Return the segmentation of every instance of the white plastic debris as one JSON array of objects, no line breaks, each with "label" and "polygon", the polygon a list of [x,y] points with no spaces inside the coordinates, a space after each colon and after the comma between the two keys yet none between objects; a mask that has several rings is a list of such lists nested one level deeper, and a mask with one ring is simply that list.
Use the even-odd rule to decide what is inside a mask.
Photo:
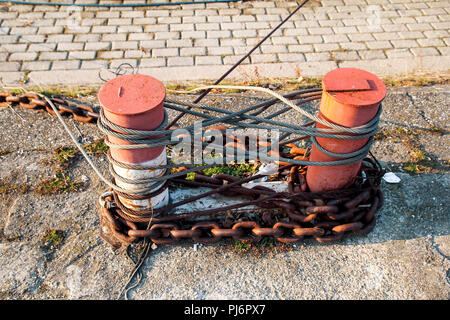
[{"label": "white plastic debris", "polygon": [[259,169],[256,175],[262,175],[266,176],[271,175],[277,173],[279,167],[278,164],[273,163],[269,163],[267,164],[262,164]]},{"label": "white plastic debris", "polygon": [[157,246],[154,242],[151,246],[152,251],[153,250],[156,250],[157,248]]},{"label": "white plastic debris", "polygon": [[391,172],[387,172],[383,177],[383,178],[386,182],[395,184],[400,182],[401,180],[398,176]]},{"label": "white plastic debris", "polygon": [[86,182],[90,180],[89,177],[88,177],[84,175],[82,175],[81,178],[84,182]]},{"label": "white plastic debris", "polygon": [[267,181],[267,176],[277,173],[279,167],[278,164],[273,163],[270,163],[266,164],[262,164],[254,175],[262,175],[265,177],[251,181],[250,182],[250,183],[259,182],[263,182]]}]

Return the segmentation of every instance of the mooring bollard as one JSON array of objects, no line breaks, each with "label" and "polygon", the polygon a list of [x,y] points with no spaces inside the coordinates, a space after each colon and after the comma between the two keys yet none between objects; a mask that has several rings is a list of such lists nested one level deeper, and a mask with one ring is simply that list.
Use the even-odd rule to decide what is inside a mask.
[{"label": "mooring bollard", "polygon": [[[375,75],[363,70],[352,68],[338,68],[325,75],[322,82],[323,90],[319,113],[319,117],[332,123],[346,127],[355,127],[363,125],[369,122],[377,115],[381,101],[386,97],[386,85]],[[306,178],[310,191],[316,192],[341,189],[349,186],[354,180],[361,166],[361,161],[352,164],[336,166],[308,166]],[[321,147],[330,152],[342,154],[354,152],[362,148],[368,142],[369,138],[365,138],[348,140],[317,137],[317,141]],[[334,161],[343,159],[326,155],[313,145],[310,157],[310,161]],[[329,128],[318,122],[315,128]]]},{"label": "mooring bollard", "polygon": [[[164,122],[164,108],[163,104],[166,94],[165,86],[158,80],[150,76],[135,74],[116,77],[104,84],[100,90],[98,97],[103,109],[105,118],[114,124],[124,128],[131,129],[149,131],[159,127]],[[117,175],[124,178],[127,182],[116,179],[116,184],[120,187],[127,190],[137,190],[150,187],[153,183],[138,183],[139,180],[162,176],[166,171],[162,169],[133,169],[140,167],[154,167],[167,164],[166,150],[164,146],[139,149],[123,149],[115,147],[110,147],[111,157],[123,166],[112,163],[113,168]],[[166,205],[169,199],[168,188],[148,199],[130,199],[119,195],[119,199],[124,206],[133,210],[143,210],[154,209]],[[133,143],[108,134],[107,138],[112,144],[123,145],[131,145]],[[161,184],[152,191],[156,191],[162,187]],[[134,168],[126,168],[129,164]],[[131,179],[135,183],[129,183]]]}]

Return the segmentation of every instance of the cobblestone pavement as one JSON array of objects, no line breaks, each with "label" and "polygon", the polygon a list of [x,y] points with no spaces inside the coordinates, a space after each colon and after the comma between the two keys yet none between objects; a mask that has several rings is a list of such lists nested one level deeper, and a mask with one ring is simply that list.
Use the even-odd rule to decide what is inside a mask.
[{"label": "cobblestone pavement", "polygon": [[[0,4],[0,76],[4,84],[31,82],[46,84],[83,84],[100,83],[99,71],[104,78],[112,75],[106,69],[113,69],[123,63],[128,63],[142,73],[152,75],[164,81],[216,79],[295,8],[298,1],[250,1],[246,2],[131,8],[103,8],[64,6],[41,6]],[[450,4],[448,0],[314,0],[294,16],[240,67],[231,74],[230,78],[248,80],[270,77],[319,77],[337,67],[358,67],[387,76],[420,72],[437,73],[448,72],[450,64],[450,17]],[[74,0],[79,3],[109,3],[102,0]]]}]

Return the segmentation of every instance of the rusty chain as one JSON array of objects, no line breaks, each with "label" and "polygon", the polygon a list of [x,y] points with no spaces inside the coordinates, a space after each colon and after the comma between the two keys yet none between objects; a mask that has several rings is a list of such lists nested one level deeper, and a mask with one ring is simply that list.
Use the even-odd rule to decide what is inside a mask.
[{"label": "rusty chain", "polygon": [[[214,189],[225,186],[219,193],[228,196],[239,195],[249,197],[251,201],[241,203],[241,207],[252,205],[272,210],[250,217],[242,217],[234,221],[228,217],[211,217],[219,214],[223,216],[227,211],[225,207],[188,214],[175,214],[152,217],[150,223],[131,220],[113,192],[106,195],[100,213],[101,223],[103,227],[103,239],[113,244],[111,237],[125,244],[131,244],[144,239],[148,239],[157,244],[175,244],[182,240],[190,239],[197,243],[209,244],[218,242],[226,238],[242,241],[256,242],[263,237],[270,236],[281,242],[291,243],[310,238],[322,243],[340,241],[346,233],[365,235],[372,231],[376,223],[375,212],[383,206],[383,195],[379,187],[380,181],[383,171],[376,160],[367,158],[364,162],[358,179],[352,187],[344,190],[315,193],[305,191],[305,169],[294,166],[280,168],[279,175],[288,169],[288,192],[278,193],[266,187],[257,186],[252,189],[234,185],[226,189],[226,183],[237,182],[239,178],[221,174],[210,177],[197,173],[193,181],[172,178],[171,183],[180,183],[195,187],[207,187]],[[209,220],[198,220],[206,216],[211,216]]]},{"label": "rusty chain", "polygon": [[[43,99],[34,93],[28,93],[18,94],[11,92],[0,92],[0,107],[16,106],[16,105],[25,109],[31,109],[41,111],[45,111],[53,115],[55,114],[53,110],[45,99]],[[72,115],[74,120],[87,123],[96,122],[99,116],[99,114],[91,106],[87,105],[73,103],[63,99],[52,97],[51,100],[57,108],[59,113],[62,115]]]}]

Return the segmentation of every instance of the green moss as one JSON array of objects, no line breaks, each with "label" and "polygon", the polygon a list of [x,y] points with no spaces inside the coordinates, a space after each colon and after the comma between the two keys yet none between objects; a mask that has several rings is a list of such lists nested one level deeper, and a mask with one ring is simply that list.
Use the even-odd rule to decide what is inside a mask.
[{"label": "green moss", "polygon": [[20,185],[13,185],[5,183],[0,183],[0,194],[2,194],[19,193],[23,194],[25,193],[30,189],[30,185],[26,184]]},{"label": "green moss", "polygon": [[409,163],[405,165],[404,164],[403,169],[406,171],[412,174],[415,174],[419,172],[419,169],[417,164],[416,164]]},{"label": "green moss", "polygon": [[251,247],[251,245],[249,242],[239,241],[235,241],[232,245],[233,249],[239,253],[245,253],[249,251]]},{"label": "green moss", "polygon": [[[220,165],[210,168],[204,169],[203,174],[207,176],[212,176],[216,174],[226,174],[241,178],[244,176],[254,173],[259,166],[252,164],[231,164],[229,165]],[[194,180],[195,174],[196,173],[192,172],[187,174],[186,180]]]},{"label": "green moss", "polygon": [[83,183],[74,181],[65,173],[59,170],[52,179],[45,180],[36,188],[36,192],[41,195],[57,194],[69,192],[74,192],[79,191]]},{"label": "green moss", "polygon": [[259,258],[266,255],[272,256],[277,253],[281,252],[285,252],[294,249],[291,245],[279,242],[273,237],[263,237],[256,242],[240,241],[234,241],[229,245],[225,248],[228,248],[240,255],[247,255]]},{"label": "green moss", "polygon": [[72,90],[68,88],[55,87],[51,88],[52,87],[44,89],[36,88],[33,91],[40,93],[47,96],[61,96],[71,98],[77,98],[81,96],[97,95],[98,89],[93,87],[77,88],[76,88]]},{"label": "green moss", "polygon": [[263,237],[259,243],[259,246],[262,248],[270,249],[275,247],[276,245],[275,240],[276,242],[275,238],[271,237]]},{"label": "green moss", "polygon": [[432,126],[428,129],[428,133],[429,132],[435,135],[441,136],[447,133],[448,132],[444,129],[437,126]]},{"label": "green moss", "polygon": [[425,151],[419,149],[415,149],[410,152],[410,155],[413,161],[416,162],[424,162],[422,161],[426,160],[426,155]]},{"label": "green moss", "polygon": [[55,157],[59,164],[64,166],[68,166],[71,161],[73,160],[76,155],[76,150],[71,148],[65,147],[60,147],[55,150]]},{"label": "green moss", "polygon": [[62,244],[65,238],[64,232],[61,230],[49,230],[44,233],[44,234],[41,239],[42,242],[45,247],[49,249],[55,249],[59,248]]},{"label": "green moss", "polygon": [[39,286],[38,291],[39,289],[39,293],[43,293],[47,291],[48,290],[48,286],[45,284],[41,284],[43,285]]},{"label": "green moss", "polygon": [[449,80],[444,77],[407,77],[403,78],[399,78],[397,79],[391,78],[383,78],[383,82],[387,85],[386,86],[392,87],[405,86],[416,86],[414,87],[423,86],[428,86],[440,84],[447,84]]},{"label": "green moss", "polygon": [[250,174],[255,172],[257,166],[252,164],[233,164],[229,165],[222,165],[210,168],[203,170],[204,174],[208,176],[212,176],[215,174],[226,174],[231,175],[237,177],[241,177],[245,175],[246,174]]},{"label": "green moss", "polygon": [[83,147],[87,152],[94,154],[105,154],[108,150],[109,148],[105,143],[103,139],[99,139],[90,143],[84,144]]}]

